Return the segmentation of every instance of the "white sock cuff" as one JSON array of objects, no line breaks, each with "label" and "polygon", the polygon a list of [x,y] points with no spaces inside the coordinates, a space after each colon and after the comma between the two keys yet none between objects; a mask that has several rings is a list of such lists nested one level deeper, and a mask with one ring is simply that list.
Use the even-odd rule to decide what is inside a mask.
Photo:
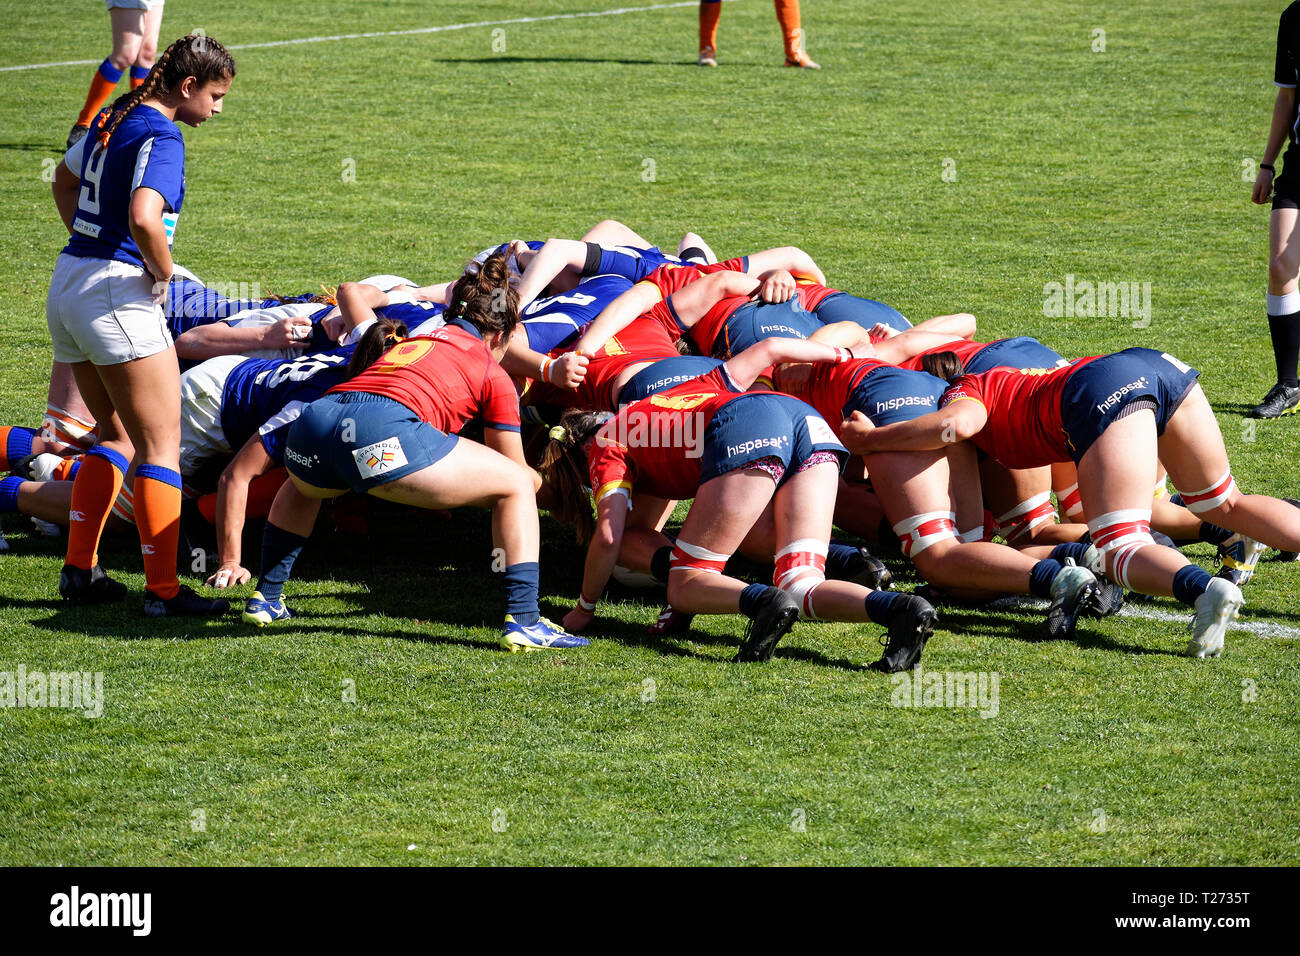
[{"label": "white sock cuff", "polygon": [[1282,295],[1266,294],[1268,316],[1281,316],[1290,315],[1300,311],[1300,289]]}]

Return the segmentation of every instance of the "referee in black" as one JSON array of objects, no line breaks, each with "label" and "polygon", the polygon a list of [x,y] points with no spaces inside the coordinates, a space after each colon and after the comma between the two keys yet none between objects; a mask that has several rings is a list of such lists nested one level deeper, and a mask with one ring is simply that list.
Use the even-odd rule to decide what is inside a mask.
[{"label": "referee in black", "polygon": [[[1297,376],[1297,362],[1300,357],[1300,291],[1296,290],[1300,276],[1300,148],[1300,113],[1297,109],[1297,84],[1300,80],[1300,2],[1294,2],[1280,15],[1274,81],[1278,88],[1267,145],[1252,195],[1252,202],[1263,205],[1272,196],[1267,313],[1277,371],[1277,382],[1250,414],[1256,418],[1275,418],[1296,412],[1300,406],[1300,380]],[[1275,177],[1274,161],[1288,139],[1290,143],[1282,174]]]}]

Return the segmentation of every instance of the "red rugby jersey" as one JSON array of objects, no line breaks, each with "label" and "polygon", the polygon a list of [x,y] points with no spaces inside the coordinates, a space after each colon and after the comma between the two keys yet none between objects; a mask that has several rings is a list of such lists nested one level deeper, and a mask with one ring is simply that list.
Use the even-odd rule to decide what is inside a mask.
[{"label": "red rugby jersey", "polygon": [[[522,399],[529,404],[549,404],[562,407],[616,411],[613,384],[626,369],[635,365],[678,356],[674,341],[658,323],[640,317],[612,338],[591,357],[584,380],[575,391],[544,382],[529,382]],[[549,354],[556,359],[567,350],[563,347],[558,347]]]},{"label": "red rugby jersey", "polygon": [[748,257],[740,257],[709,265],[661,266],[638,283],[647,283],[655,288],[661,296],[660,300],[642,316],[658,322],[676,341],[684,333],[667,301],[670,296],[703,276],[722,271],[746,272],[748,265]]},{"label": "red rugby jersey", "polygon": [[855,388],[870,371],[888,364],[873,358],[852,360],[838,365],[820,364],[814,366],[808,382],[796,387],[779,367],[776,371],[773,383],[774,389],[798,398],[812,406],[837,432],[844,415],[844,408]]},{"label": "red rugby jersey", "polygon": [[590,485],[597,503],[609,494],[636,489],[664,499],[683,500],[694,498],[700,481],[705,426],[722,406],[746,393],[736,390],[721,368],[627,406],[599,430],[589,457]]},{"label": "red rugby jersey", "polygon": [[1071,450],[1064,430],[1061,405],[1062,392],[1071,374],[1096,357],[1078,359],[1070,365],[1051,370],[1033,369],[1025,370],[1001,367],[976,375],[962,376],[945,392],[940,401],[940,410],[960,400],[977,400],[989,414],[988,423],[972,440],[982,450],[1009,468],[1030,468],[1071,460]]},{"label": "red rugby jersey", "polygon": [[389,397],[403,404],[430,425],[449,434],[455,434],[471,419],[480,418],[486,427],[514,431],[520,428],[518,395],[509,376],[496,361],[480,337],[456,325],[448,325],[428,335],[408,339],[392,347],[376,362],[356,377],[331,389],[328,394],[346,392],[365,392]]},{"label": "red rugby jersey", "polygon": [[967,362],[991,343],[986,343],[963,340],[959,340],[930,348],[902,362],[898,363],[900,367],[915,371],[922,371],[922,360],[924,356],[949,351],[954,352],[961,360],[964,366]]}]

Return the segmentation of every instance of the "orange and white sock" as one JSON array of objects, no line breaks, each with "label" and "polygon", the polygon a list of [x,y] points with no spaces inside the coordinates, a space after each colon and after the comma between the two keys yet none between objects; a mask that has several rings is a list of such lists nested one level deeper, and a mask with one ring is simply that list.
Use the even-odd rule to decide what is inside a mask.
[{"label": "orange and white sock", "polygon": [[110,448],[95,446],[85,456],[75,478],[70,507],[67,564],[86,570],[92,569],[98,562],[97,548],[103,528],[122,483],[128,464],[124,456]]}]

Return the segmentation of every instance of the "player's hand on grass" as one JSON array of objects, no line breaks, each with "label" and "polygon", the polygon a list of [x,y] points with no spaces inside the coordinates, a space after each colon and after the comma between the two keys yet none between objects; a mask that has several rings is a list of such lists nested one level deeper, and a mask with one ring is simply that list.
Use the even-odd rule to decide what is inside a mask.
[{"label": "player's hand on grass", "polygon": [[311,333],[311,322],[307,317],[295,316],[280,319],[266,327],[263,337],[263,347],[269,349],[283,349],[293,347],[304,348],[308,346]]},{"label": "player's hand on grass", "polygon": [[251,580],[251,572],[237,563],[224,563],[219,570],[207,579],[206,584],[211,587],[220,588],[230,587],[246,583]]},{"label": "player's hand on grass", "polygon": [[771,303],[786,302],[794,296],[796,289],[796,284],[792,275],[787,270],[770,270],[762,277],[758,291],[759,298],[764,302]]},{"label": "player's hand on grass", "polygon": [[564,629],[571,634],[578,634],[590,626],[594,619],[594,614],[583,610],[579,607],[575,607],[564,616],[562,623]]},{"label": "player's hand on grass", "polygon": [[1260,169],[1254,185],[1251,198],[1253,203],[1262,205],[1268,202],[1273,190],[1274,176],[1273,170]]},{"label": "player's hand on grass", "polygon": [[547,372],[552,384],[571,390],[576,389],[585,378],[589,359],[585,354],[575,351],[565,353],[557,359]]}]

